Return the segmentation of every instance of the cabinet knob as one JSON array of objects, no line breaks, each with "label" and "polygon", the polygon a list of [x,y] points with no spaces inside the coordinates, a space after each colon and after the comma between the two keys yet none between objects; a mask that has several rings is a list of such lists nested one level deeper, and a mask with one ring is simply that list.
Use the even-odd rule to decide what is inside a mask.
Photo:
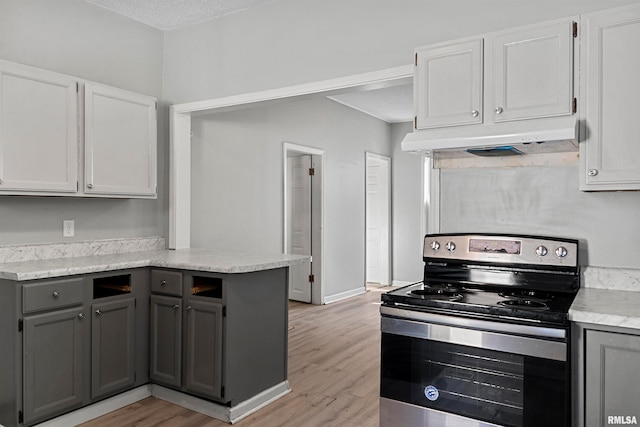
[{"label": "cabinet knob", "polygon": [[471,115],[473,117],[478,117],[479,115],[479,111],[477,110],[472,110]]},{"label": "cabinet knob", "polygon": [[87,184],[87,188],[92,189],[93,187],[93,185],[91,184]]},{"label": "cabinet knob", "polygon": [[186,309],[187,311],[192,310],[192,307],[191,306],[187,306]]},{"label": "cabinet knob", "polygon": [[180,306],[178,305],[180,304],[176,304],[172,307],[176,310],[179,309]]},{"label": "cabinet knob", "polygon": [[77,317],[78,317],[78,319],[82,320],[84,318],[84,314],[83,313],[79,313]]},{"label": "cabinet knob", "polygon": [[496,107],[495,109],[495,113],[498,114],[502,114],[503,112],[503,108],[501,107]]},{"label": "cabinet knob", "polygon": [[1,178],[0,180],[0,184],[4,183],[3,182]]},{"label": "cabinet knob", "polygon": [[590,169],[588,172],[588,176],[594,176],[598,175],[598,170],[596,169]]},{"label": "cabinet knob", "polygon": [[95,313],[97,317],[101,316],[102,312],[100,310],[96,310]]},{"label": "cabinet knob", "polygon": [[60,295],[61,294],[57,291],[54,291],[52,294],[52,295],[54,298],[58,298]]},{"label": "cabinet knob", "polygon": [[167,284],[166,280],[161,280],[160,282],[160,286],[165,286]]}]

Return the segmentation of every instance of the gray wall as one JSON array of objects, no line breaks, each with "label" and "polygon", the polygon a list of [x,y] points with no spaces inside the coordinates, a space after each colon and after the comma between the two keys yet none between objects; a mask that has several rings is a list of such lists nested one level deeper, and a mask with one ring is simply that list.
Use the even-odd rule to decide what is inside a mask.
[{"label": "gray wall", "polygon": [[413,49],[418,46],[515,26],[631,3],[638,0],[537,0],[533,1],[495,0],[488,1],[466,0],[434,1],[399,0],[278,0],[264,5],[186,28],[167,32],[165,40],[165,98],[172,103],[187,102],[281,87],[406,65],[412,63]]},{"label": "gray wall", "polygon": [[[520,1],[507,0],[483,1],[461,0],[444,2],[401,0],[390,2],[382,0],[280,0],[266,5],[190,27],[166,33],[164,66],[165,98],[172,103],[189,102],[300,84],[410,64],[414,47],[490,31],[632,3],[638,0],[554,0]],[[393,125],[391,142],[393,146],[393,279],[397,281],[412,281],[421,277],[422,199],[422,162],[419,157],[400,152],[398,145],[403,133],[409,130],[406,125]],[[444,219],[443,230],[471,229],[476,224],[465,224],[465,216],[458,221],[459,207],[446,201],[441,212]],[[589,196],[581,194],[584,199],[579,208],[565,207],[574,216],[584,215],[582,210],[595,200],[628,196]],[[459,191],[456,172],[442,175],[444,192],[454,188]],[[574,176],[558,177],[563,192],[572,192],[577,179],[577,171]],[[500,219],[489,216],[481,227],[499,229],[502,224]],[[521,185],[505,183],[504,194],[521,195]],[[246,226],[252,230],[262,223],[250,217]],[[360,263],[362,253],[347,254],[356,265]],[[609,233],[605,228],[599,227],[590,236]],[[572,229],[552,226],[562,234],[571,233]],[[632,212],[625,201],[621,207],[627,216]],[[554,208],[539,204],[536,209],[545,210]],[[220,156],[223,152],[211,152],[207,156]],[[588,236],[580,231],[577,237]],[[598,256],[594,252],[591,258],[597,260]],[[210,224],[217,220],[211,215]]]},{"label": "gray wall", "polygon": [[[66,74],[161,98],[162,94],[162,73],[163,33],[79,0],[0,0],[0,59],[16,62]],[[164,235],[166,184],[166,135],[159,131],[159,199],[155,200],[127,200],[83,199],[64,197],[44,197],[0,196],[0,244],[55,242],[62,241],[62,219],[75,219],[75,237],[63,239],[69,241],[102,238],[153,236]],[[159,115],[159,122],[163,127],[165,113]]]},{"label": "gray wall", "polygon": [[580,239],[582,247],[581,263],[585,265],[613,267],[640,268],[640,192],[582,192],[578,190],[579,171],[577,165],[495,169],[489,168],[441,170],[441,232],[505,232],[566,237]]},{"label": "gray wall", "polygon": [[293,101],[228,113],[219,113],[192,119],[192,247],[205,247],[273,252],[283,252],[283,141],[324,150],[323,164],[324,190],[324,297],[335,297],[356,290],[362,290],[365,284],[365,151],[390,156],[390,126],[386,123],[327,99],[315,99],[303,101]]},{"label": "gray wall", "polygon": [[422,156],[401,151],[400,142],[405,135],[412,130],[412,123],[404,123],[391,125],[392,155],[392,192],[393,204],[392,213],[393,235],[393,280],[401,282],[412,282],[421,280],[423,273],[422,249],[423,243],[423,232],[426,232],[426,207],[423,203],[424,197],[424,188],[421,183],[424,179],[422,170],[423,160]]}]

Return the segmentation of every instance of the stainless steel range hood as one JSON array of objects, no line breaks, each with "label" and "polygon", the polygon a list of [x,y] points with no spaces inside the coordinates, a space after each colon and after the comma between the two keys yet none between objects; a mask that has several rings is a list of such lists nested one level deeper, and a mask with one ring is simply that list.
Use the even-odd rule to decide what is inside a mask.
[{"label": "stainless steel range hood", "polygon": [[491,124],[460,126],[423,130],[417,130],[405,136],[401,143],[402,151],[425,153],[428,157],[441,158],[480,155],[493,156],[552,152],[578,152],[578,123],[575,116],[563,117],[524,120]]}]

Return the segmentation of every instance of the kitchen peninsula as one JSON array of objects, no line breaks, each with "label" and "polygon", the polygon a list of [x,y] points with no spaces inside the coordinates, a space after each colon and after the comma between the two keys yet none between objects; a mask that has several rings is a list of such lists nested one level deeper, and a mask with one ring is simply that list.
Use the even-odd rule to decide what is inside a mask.
[{"label": "kitchen peninsula", "polygon": [[24,247],[0,248],[0,336],[6,344],[3,350],[3,365],[0,369],[0,425],[7,427],[32,425],[62,416],[65,423],[76,424],[152,395],[229,422],[234,422],[290,391],[287,379],[287,333],[288,267],[306,261],[304,256],[196,249],[166,250],[155,247],[116,253],[101,249],[95,242],[91,256],[47,250],[46,245],[36,245],[35,253],[51,252],[56,258],[32,256],[17,257]]}]

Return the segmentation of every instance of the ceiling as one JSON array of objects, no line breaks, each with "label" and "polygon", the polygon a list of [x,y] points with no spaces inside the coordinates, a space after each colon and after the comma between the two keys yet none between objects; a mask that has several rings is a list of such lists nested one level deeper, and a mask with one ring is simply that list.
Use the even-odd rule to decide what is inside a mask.
[{"label": "ceiling", "polygon": [[[252,8],[261,5],[274,2],[279,0],[127,0],[86,0],[87,2],[164,31],[176,29],[188,26]],[[413,120],[413,93],[412,84],[402,85],[330,96],[330,99],[390,123],[408,122]]]}]

